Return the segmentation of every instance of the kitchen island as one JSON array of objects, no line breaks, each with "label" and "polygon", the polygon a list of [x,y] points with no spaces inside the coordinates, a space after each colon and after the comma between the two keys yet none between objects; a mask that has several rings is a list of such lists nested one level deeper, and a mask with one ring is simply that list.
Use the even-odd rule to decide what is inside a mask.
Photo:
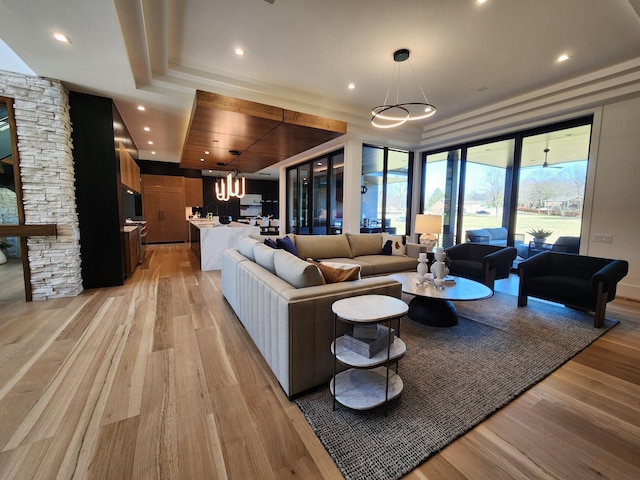
[{"label": "kitchen island", "polygon": [[189,220],[189,240],[191,248],[199,259],[202,271],[218,270],[221,268],[220,261],[220,253],[226,249],[236,247],[237,241],[241,236],[260,235],[260,227],[233,222],[227,225],[220,224],[216,221],[200,220]]}]

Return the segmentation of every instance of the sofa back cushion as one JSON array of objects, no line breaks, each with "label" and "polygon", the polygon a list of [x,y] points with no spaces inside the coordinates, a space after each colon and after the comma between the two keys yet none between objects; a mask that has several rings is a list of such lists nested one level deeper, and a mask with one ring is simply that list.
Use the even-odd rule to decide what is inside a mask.
[{"label": "sofa back cushion", "polygon": [[296,288],[301,288],[322,285],[326,283],[323,276],[317,266],[307,262],[283,250],[274,250],[274,262],[275,272],[278,277],[290,284]]},{"label": "sofa back cushion", "polygon": [[381,253],[382,247],[382,234],[376,233],[370,234],[347,234],[348,240],[350,246],[352,257],[353,258],[364,255],[376,255]]},{"label": "sofa back cushion", "polygon": [[346,234],[338,235],[295,235],[295,245],[298,252],[298,256],[302,259],[311,258],[315,259],[338,258],[353,258],[349,243]]},{"label": "sofa back cushion", "polygon": [[490,232],[486,229],[476,229],[472,230],[468,230],[465,232],[467,238],[469,242],[476,243],[481,243],[488,244],[491,240],[491,236]]},{"label": "sofa back cushion", "polygon": [[494,228],[488,228],[486,229],[489,233],[491,237],[491,241],[507,240],[507,229],[503,227],[496,227]]},{"label": "sofa back cushion", "polygon": [[256,263],[269,271],[274,274],[277,272],[275,270],[274,257],[276,249],[270,247],[263,243],[257,243],[254,247],[254,254]]},{"label": "sofa back cushion", "polygon": [[240,237],[237,242],[237,248],[240,253],[251,260],[255,261],[254,249],[255,245],[262,243],[257,240],[247,236],[248,237]]}]

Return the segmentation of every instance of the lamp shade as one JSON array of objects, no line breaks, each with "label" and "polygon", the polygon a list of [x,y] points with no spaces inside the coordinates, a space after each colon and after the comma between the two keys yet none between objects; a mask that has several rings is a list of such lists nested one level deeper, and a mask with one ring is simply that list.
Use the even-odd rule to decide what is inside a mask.
[{"label": "lamp shade", "polygon": [[442,229],[442,216],[440,215],[416,214],[415,231],[416,233],[427,234],[440,234]]}]

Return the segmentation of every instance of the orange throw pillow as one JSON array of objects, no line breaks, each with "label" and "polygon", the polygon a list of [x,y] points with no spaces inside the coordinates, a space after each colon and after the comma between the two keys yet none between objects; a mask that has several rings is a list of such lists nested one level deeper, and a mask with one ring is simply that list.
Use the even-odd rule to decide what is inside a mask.
[{"label": "orange throw pillow", "polygon": [[311,258],[307,258],[307,261],[318,266],[318,267],[325,279],[326,283],[338,283],[346,281],[351,281],[360,279],[361,266],[357,265],[346,264],[331,262],[317,262]]}]

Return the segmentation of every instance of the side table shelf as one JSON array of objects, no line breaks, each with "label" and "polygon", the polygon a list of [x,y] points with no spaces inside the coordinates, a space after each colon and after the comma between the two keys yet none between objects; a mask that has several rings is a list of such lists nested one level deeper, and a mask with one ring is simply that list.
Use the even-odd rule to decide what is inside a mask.
[{"label": "side table shelf", "polygon": [[[408,312],[408,305],[398,298],[382,295],[364,295],[342,299],[334,303],[332,307],[334,314],[334,341],[330,344],[334,360],[333,376],[329,386],[333,399],[333,410],[337,402],[349,408],[360,410],[369,409],[386,404],[401,394],[403,389],[403,381],[397,372],[398,360],[406,354],[406,344],[400,337],[400,319]],[[368,358],[346,348],[344,342],[344,337],[336,337],[338,321],[354,324],[385,324],[390,329],[393,320],[397,320],[397,328],[394,341],[373,357]],[[337,361],[351,368],[336,374],[336,365]],[[394,362],[397,370],[392,372],[390,366]]]}]

